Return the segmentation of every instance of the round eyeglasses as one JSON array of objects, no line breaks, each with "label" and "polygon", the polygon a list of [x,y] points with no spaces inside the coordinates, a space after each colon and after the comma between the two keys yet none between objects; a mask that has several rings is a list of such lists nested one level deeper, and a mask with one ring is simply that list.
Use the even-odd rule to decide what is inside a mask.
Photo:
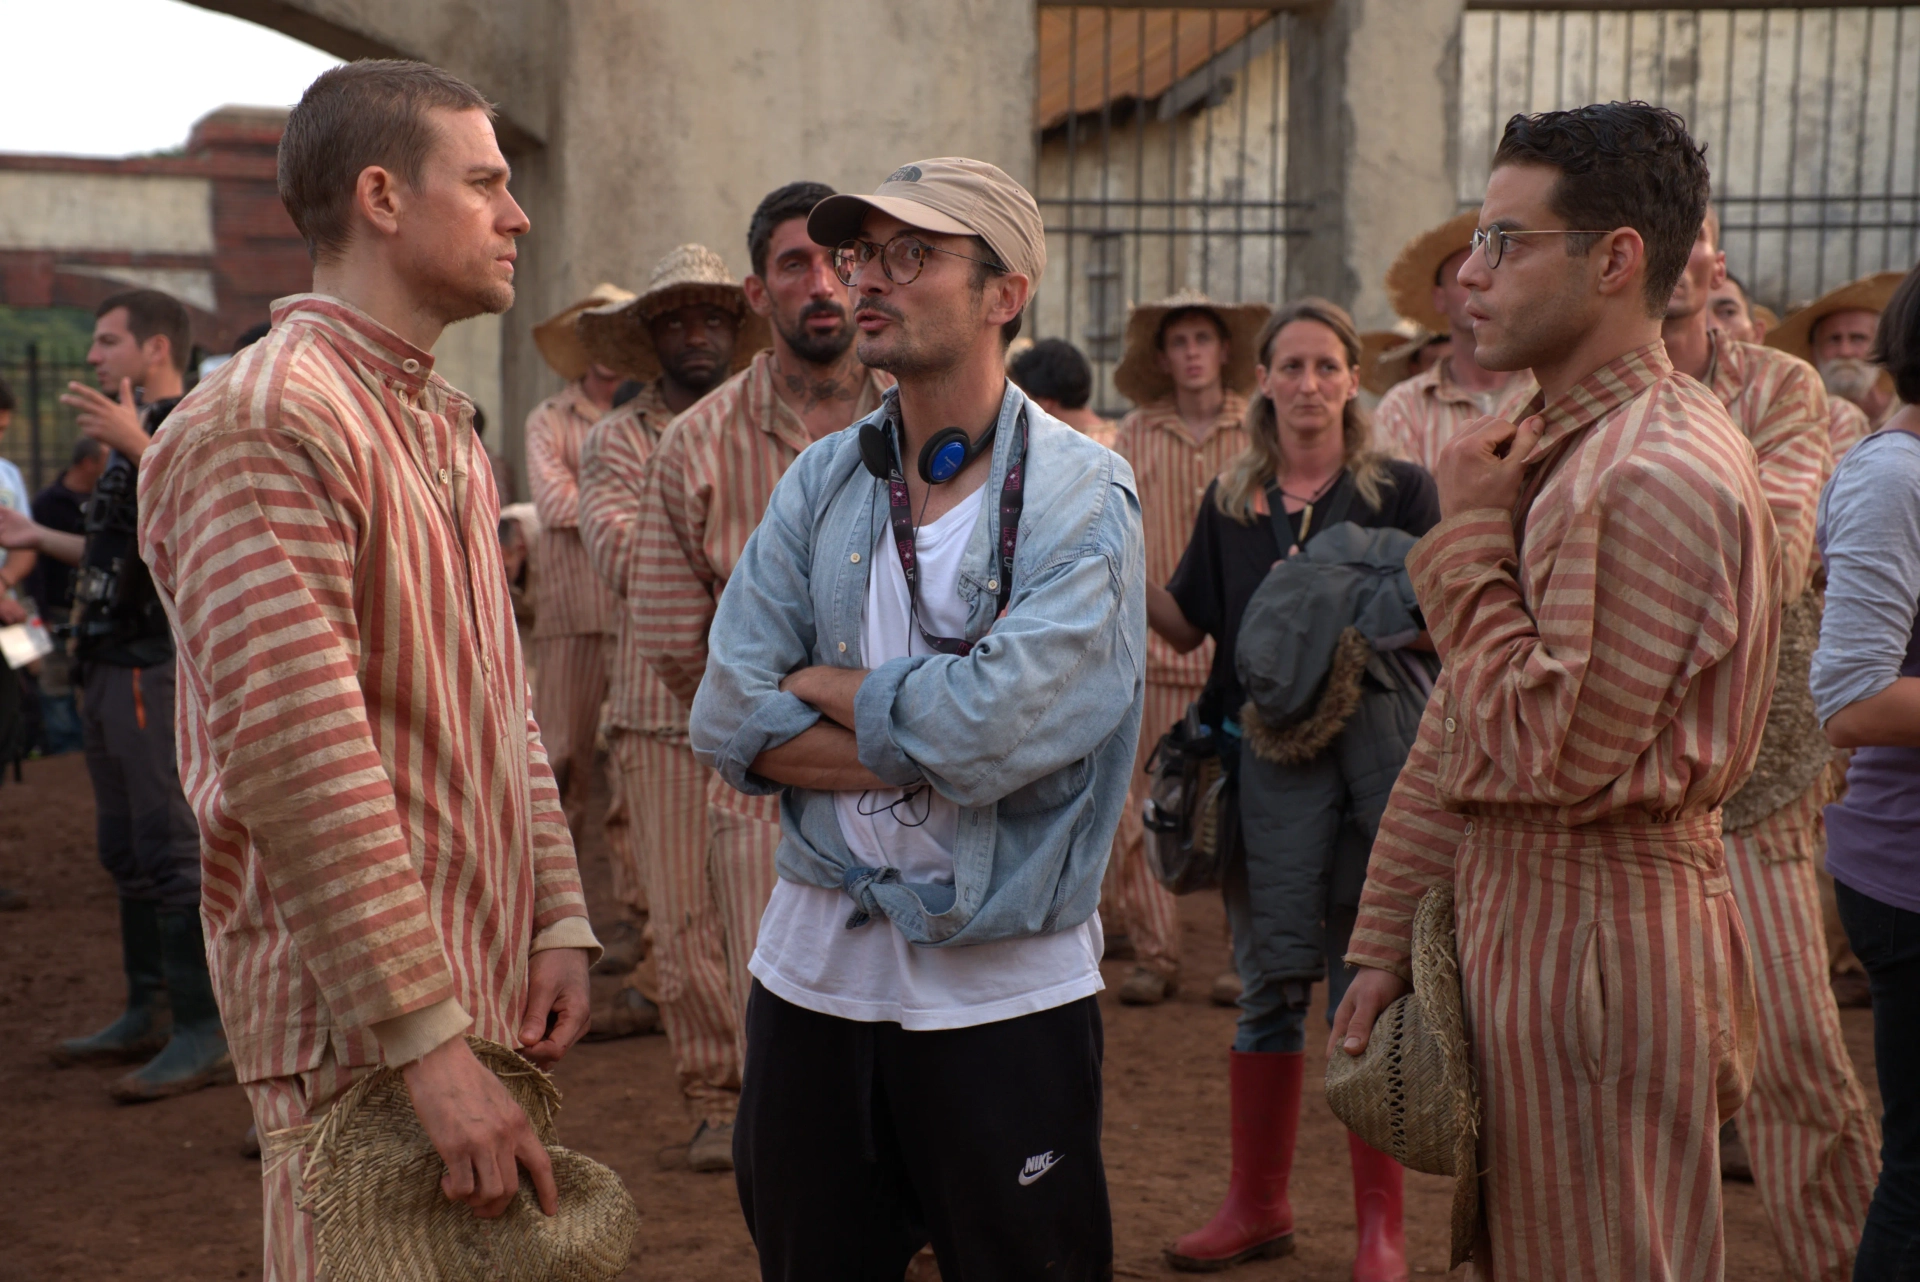
[{"label": "round eyeglasses", "polygon": [[910,285],[922,273],[931,253],[941,253],[983,265],[997,271],[1007,270],[1000,264],[934,246],[908,233],[900,233],[883,244],[862,238],[851,238],[841,243],[832,253],[833,268],[838,279],[845,285],[851,286],[865,267],[877,257],[888,280],[897,285]]},{"label": "round eyeglasses", "polygon": [[1497,269],[1504,256],[1510,238],[1524,236],[1547,235],[1605,235],[1604,231],[1568,229],[1513,230],[1494,227],[1476,229],[1472,235],[1471,249],[1482,253],[1490,269]]}]

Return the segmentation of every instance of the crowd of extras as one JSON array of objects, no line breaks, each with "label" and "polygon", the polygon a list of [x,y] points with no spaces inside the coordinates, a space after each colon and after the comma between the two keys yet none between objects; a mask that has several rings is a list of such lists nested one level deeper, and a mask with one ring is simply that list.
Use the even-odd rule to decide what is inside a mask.
[{"label": "crowd of extras", "polygon": [[[102,863],[118,895],[124,1008],[51,1048],[56,1065],[124,1065],[106,1088],[129,1104],[241,1080],[263,1127],[309,1122],[355,1074],[404,1067],[454,1200],[496,1215],[513,1195],[437,1100],[462,1099],[461,1032],[508,1042],[551,1064],[570,1042],[662,1037],[690,1134],[673,1158],[691,1174],[733,1171],[766,1277],[899,1278],[917,1257],[951,1278],[1111,1277],[1114,1247],[1099,1145],[1102,1023],[1193,999],[1233,1009],[1220,1209],[1164,1249],[1171,1268],[1205,1272],[1294,1250],[1289,1184],[1311,1066],[1309,1012],[1324,1011],[1328,1056],[1359,1055],[1419,974],[1410,921],[1429,886],[1452,886],[1480,1153],[1454,1250],[1488,1277],[1717,1278],[1722,1180],[1753,1182],[1793,1278],[1920,1278],[1920,409],[1920,273],[1882,272],[1770,310],[1727,270],[1704,157],[1676,116],[1633,103],[1513,119],[1484,200],[1411,238],[1382,282],[1399,323],[1368,333],[1330,299],[1231,300],[1188,289],[1131,307],[1121,343],[1094,362],[1066,338],[1022,335],[1047,248],[1033,197],[993,165],[947,157],[902,166],[865,197],[802,180],[769,192],[737,230],[748,274],[696,243],[525,328],[559,388],[526,419],[523,469],[429,355],[441,324],[511,303],[512,242],[528,231],[474,91],[418,64],[358,63],[315,82],[282,143],[282,198],[316,252],[316,281],[225,354],[194,363],[189,309],[147,288],[99,304],[66,467],[36,495],[0,460],[0,620],[18,639],[0,683],[0,762],[84,752]],[[1404,1166],[1350,1131],[1355,1282],[1408,1278]],[[269,1273],[311,1277],[312,1251],[284,1169],[267,1175]],[[371,870],[433,906],[425,955],[354,905]],[[1182,959],[1195,890],[1223,904],[1232,969],[1196,976]],[[424,160],[392,161],[371,125],[340,136],[341,103],[436,128]],[[416,257],[429,219],[475,244],[465,296]],[[1847,1052],[1840,1010],[1871,1006],[1881,1101],[1875,1109]],[[1180,794],[1168,764],[1199,744],[1219,763],[1208,800]],[[398,862],[327,809],[391,806]],[[588,910],[573,852],[593,830],[610,874]],[[1212,868],[1172,863],[1197,815],[1215,826]],[[409,721],[407,683],[448,693],[444,727]],[[364,790],[277,802],[334,769]],[[491,897],[435,900],[471,863]],[[519,956],[489,980],[460,949]],[[504,1143],[550,1208],[543,1167]],[[0,910],[40,911],[27,892],[0,888]],[[19,412],[0,383],[0,434]]]}]

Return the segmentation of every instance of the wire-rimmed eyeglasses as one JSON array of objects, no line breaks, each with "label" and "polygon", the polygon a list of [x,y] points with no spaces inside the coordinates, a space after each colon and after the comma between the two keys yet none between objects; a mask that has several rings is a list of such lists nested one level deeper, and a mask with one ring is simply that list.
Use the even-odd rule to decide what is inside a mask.
[{"label": "wire-rimmed eyeglasses", "polygon": [[1606,235],[1605,231],[1565,229],[1516,230],[1494,227],[1476,229],[1472,235],[1471,249],[1482,253],[1490,269],[1497,269],[1504,256],[1509,238],[1537,235]]},{"label": "wire-rimmed eyeglasses", "polygon": [[1001,264],[944,249],[930,244],[908,233],[899,233],[883,244],[857,237],[842,242],[832,253],[833,268],[838,279],[845,285],[851,286],[865,267],[878,256],[886,278],[897,285],[909,285],[922,273],[931,253],[941,253],[975,262],[998,271],[1006,270]]}]

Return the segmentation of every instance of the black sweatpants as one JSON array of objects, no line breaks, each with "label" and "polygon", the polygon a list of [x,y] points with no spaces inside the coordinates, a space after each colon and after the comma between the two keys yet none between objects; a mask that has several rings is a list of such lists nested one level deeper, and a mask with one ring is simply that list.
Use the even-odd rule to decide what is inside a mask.
[{"label": "black sweatpants", "polygon": [[85,757],[95,793],[98,854],[122,898],[155,901],[167,909],[197,909],[200,902],[200,846],[197,823],[179,778],[175,737],[175,666],[172,659],[159,667],[137,669],[102,663],[85,663],[81,697]]},{"label": "black sweatpants", "polygon": [[755,981],[747,1008],[746,1055],[734,1140],[737,1188],[766,1282],[899,1282],[913,1253],[931,1240],[945,1282],[1105,1282],[1113,1276],[1111,1218],[1101,1153],[1103,1030],[1094,997],[1015,1019],[962,1029],[910,1032],[893,1023],[857,1022],[809,1011],[774,996]]}]

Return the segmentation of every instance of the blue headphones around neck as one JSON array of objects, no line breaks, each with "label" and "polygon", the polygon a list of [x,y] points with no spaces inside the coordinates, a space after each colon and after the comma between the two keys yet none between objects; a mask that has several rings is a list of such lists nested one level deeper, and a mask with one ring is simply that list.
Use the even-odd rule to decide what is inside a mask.
[{"label": "blue headphones around neck", "polygon": [[[990,447],[997,430],[997,421],[975,440],[959,427],[946,428],[935,434],[922,446],[917,459],[917,469],[921,479],[929,484],[941,484],[951,480]],[[883,417],[882,424],[868,421],[860,429],[860,453],[867,470],[878,479],[889,480],[894,471],[894,453],[890,431],[883,423],[892,423],[891,418]]]}]

